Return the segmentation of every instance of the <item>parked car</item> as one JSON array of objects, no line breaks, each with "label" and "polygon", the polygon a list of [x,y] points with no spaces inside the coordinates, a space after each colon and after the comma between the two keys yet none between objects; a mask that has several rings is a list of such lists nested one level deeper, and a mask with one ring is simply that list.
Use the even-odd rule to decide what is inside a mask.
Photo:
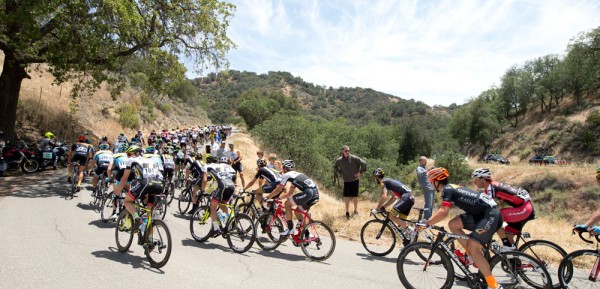
[{"label": "parked car", "polygon": [[558,159],[557,157],[553,156],[541,156],[537,155],[533,157],[529,160],[530,165],[531,164],[545,165],[548,164],[565,165],[567,164],[566,160]]},{"label": "parked car", "polygon": [[504,157],[500,155],[496,154],[489,154],[485,156],[483,160],[486,163],[494,162],[502,164],[510,164],[510,161]]},{"label": "parked car", "polygon": [[530,160],[529,158],[529,164],[540,164],[538,165],[544,164],[546,163],[544,159],[544,156],[540,156],[536,155],[537,156],[533,156]]}]

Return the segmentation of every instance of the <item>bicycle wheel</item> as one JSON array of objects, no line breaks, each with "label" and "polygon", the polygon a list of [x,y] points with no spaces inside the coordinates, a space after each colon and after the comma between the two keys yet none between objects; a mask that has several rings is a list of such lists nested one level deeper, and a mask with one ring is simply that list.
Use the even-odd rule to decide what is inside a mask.
[{"label": "bicycle wheel", "polygon": [[133,235],[131,230],[133,223],[133,218],[129,212],[124,209],[119,215],[116,222],[115,235],[116,240],[117,248],[119,252],[127,252],[131,245],[133,240]]},{"label": "bicycle wheel", "polygon": [[301,235],[302,239],[300,243],[300,246],[304,254],[312,260],[322,261],[328,259],[334,252],[336,244],[335,236],[333,230],[327,225],[319,221],[311,221],[303,230]]},{"label": "bicycle wheel", "polygon": [[167,205],[170,205],[174,198],[175,191],[175,187],[173,183],[171,182],[169,182],[165,185],[167,186],[165,192],[167,196]]},{"label": "bicycle wheel", "polygon": [[159,197],[155,197],[156,202],[154,205],[153,216],[158,219],[160,220],[164,220],[166,216],[167,210],[167,203],[166,198],[165,196],[161,196]]},{"label": "bicycle wheel", "polygon": [[560,264],[558,270],[558,276],[561,287],[566,289],[571,288],[600,288],[600,282],[598,282],[600,263],[600,252],[597,250],[591,250],[585,249],[575,251],[567,255]]},{"label": "bicycle wheel", "polygon": [[[537,259],[542,264],[543,264],[550,274],[553,284],[553,288],[561,288],[560,282],[558,276],[558,266],[567,254],[565,250],[558,245],[549,241],[543,240],[533,240],[523,244],[523,245],[519,247],[518,251],[525,253]],[[566,273],[571,274],[572,267],[570,267]]]},{"label": "bicycle wheel", "polygon": [[421,256],[429,256],[432,252],[431,244],[426,242],[415,242],[403,248],[400,253],[397,260],[397,273],[400,280],[404,287],[409,289],[418,288],[441,288],[448,289],[453,286],[454,276],[454,269],[449,258],[440,247],[436,247],[431,257],[431,261],[436,261],[427,263],[427,261],[422,259]]},{"label": "bicycle wheel", "polygon": [[396,238],[395,234],[389,225],[380,220],[370,220],[363,225],[360,236],[363,247],[371,254],[377,256],[385,256],[392,252],[395,246],[396,242]]},{"label": "bicycle wheel", "polygon": [[534,288],[552,288],[552,283],[550,275],[542,263],[541,263],[535,258],[527,254],[517,251],[512,251],[508,252],[503,252],[496,255],[490,260],[490,269],[497,282],[507,288],[512,288],[516,286],[522,286],[523,282]]},{"label": "bicycle wheel", "polygon": [[260,248],[268,251],[276,249],[280,245],[283,240],[280,234],[284,229],[283,223],[279,217],[274,218],[273,214],[269,213],[270,214],[263,214],[256,222],[256,241]]},{"label": "bicycle wheel", "polygon": [[[462,281],[466,281],[467,279],[464,272],[461,270],[455,262],[451,262],[454,268],[454,277],[458,280]],[[456,248],[455,239],[453,238],[445,238],[447,239],[443,241],[449,247],[452,252],[455,252]],[[473,265],[475,264],[468,264],[470,265],[463,264],[466,268],[470,272],[473,274],[478,274],[476,273],[480,270]],[[420,257],[424,260],[428,257],[420,255]],[[466,251],[464,249],[460,252],[462,252],[466,254]]]},{"label": "bicycle wheel", "polygon": [[249,216],[245,214],[239,213],[232,218],[229,222],[227,226],[227,241],[230,248],[235,252],[239,253],[243,253],[249,250],[252,246],[255,240],[256,235],[256,231],[252,220]]},{"label": "bicycle wheel", "polygon": [[180,193],[178,200],[178,204],[179,210],[181,214],[186,214],[187,210],[188,210],[191,203],[192,199],[191,191],[187,188]]},{"label": "bicycle wheel", "polygon": [[238,209],[238,212],[248,215],[252,220],[254,222],[258,219],[258,215],[257,217],[252,207],[252,205],[247,203],[243,203],[237,206]]},{"label": "bicycle wheel", "polygon": [[112,205],[114,199],[113,198],[113,192],[106,194],[102,197],[100,213],[101,221],[104,222],[108,222],[109,218],[112,214],[112,209],[113,211]]},{"label": "bicycle wheel", "polygon": [[207,240],[212,229],[212,224],[210,216],[210,208],[207,206],[200,206],[194,213],[190,219],[190,232],[194,240],[199,242],[203,242]]},{"label": "bicycle wheel", "polygon": [[155,268],[160,268],[164,266],[168,261],[171,253],[172,243],[171,235],[169,230],[167,226],[163,221],[159,220],[153,220],[151,230],[145,234],[146,241],[144,247],[146,256],[150,264]]}]

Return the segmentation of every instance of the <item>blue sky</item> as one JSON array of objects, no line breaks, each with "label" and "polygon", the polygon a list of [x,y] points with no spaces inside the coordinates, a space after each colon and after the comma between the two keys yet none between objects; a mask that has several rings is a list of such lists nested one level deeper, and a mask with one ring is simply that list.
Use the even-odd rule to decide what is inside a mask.
[{"label": "blue sky", "polygon": [[292,1],[262,0],[231,0],[237,7],[227,35],[239,46],[228,54],[231,69],[265,73],[269,71],[287,71],[317,85],[371,88],[403,98],[420,100],[430,105],[441,104],[462,103],[499,82],[502,75],[510,66],[549,54],[564,55],[568,42],[579,33],[600,27],[600,0],[529,0],[443,1],[421,0],[406,1],[296,0]]}]

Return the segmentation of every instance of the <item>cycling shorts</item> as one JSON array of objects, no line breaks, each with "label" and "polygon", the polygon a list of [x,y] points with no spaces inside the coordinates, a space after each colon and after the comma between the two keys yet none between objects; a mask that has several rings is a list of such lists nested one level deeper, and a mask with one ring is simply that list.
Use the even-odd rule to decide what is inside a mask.
[{"label": "cycling shorts", "polygon": [[229,179],[223,179],[222,182],[218,182],[218,188],[214,191],[211,194],[212,200],[213,202],[224,203],[228,203],[231,198],[232,197],[235,190],[235,185],[233,181]]},{"label": "cycling shorts", "polygon": [[174,161],[176,165],[180,165],[185,163],[185,159],[174,158],[176,159]]},{"label": "cycling shorts", "polygon": [[94,171],[96,176],[100,176],[107,172],[107,167],[99,166],[100,167],[96,167]]},{"label": "cycling shorts", "polygon": [[[118,170],[115,172],[115,176],[116,184],[119,185],[122,178],[124,174],[125,169],[120,169],[122,170]],[[132,171],[127,179],[127,183],[130,184],[131,184],[134,178],[134,173],[133,175]]]},{"label": "cycling shorts", "polygon": [[491,208],[482,214],[477,216],[472,215],[465,213],[459,216],[462,222],[464,228],[471,231],[470,235],[469,233],[470,238],[474,240],[482,245],[489,243],[497,230],[501,227],[503,222],[502,217],[499,210],[495,207]]},{"label": "cycling shorts", "polygon": [[535,213],[531,201],[527,201],[520,206],[514,207],[504,208],[500,210],[503,220],[508,224],[505,228],[506,231],[512,234],[516,234],[520,233],[525,224],[530,220],[535,219]]},{"label": "cycling shorts", "polygon": [[232,168],[237,172],[242,172],[242,163],[240,162],[238,162],[234,164],[233,163]]},{"label": "cycling shorts", "polygon": [[85,166],[87,162],[87,155],[81,154],[74,154],[72,157],[71,161],[73,162],[77,162],[80,166]]},{"label": "cycling shorts", "polygon": [[171,180],[174,174],[174,169],[170,168],[165,168],[163,172],[163,178],[166,180]]},{"label": "cycling shorts", "polygon": [[146,179],[136,180],[132,183],[132,187],[128,193],[128,196],[133,199],[140,199],[144,200],[146,196],[149,196],[148,203],[152,204],[154,201],[153,195],[162,194],[163,191],[162,182],[159,178],[144,178]]},{"label": "cycling shorts", "polygon": [[410,193],[406,193],[401,196],[401,198],[396,203],[393,208],[394,212],[398,215],[399,215],[400,219],[405,220],[410,213],[410,211],[414,205],[414,196]]},{"label": "cycling shorts", "polygon": [[290,199],[293,205],[296,205],[300,210],[305,211],[309,210],[312,205],[316,204],[319,200],[319,196],[318,189],[316,188],[308,188],[303,191],[297,194],[296,194],[291,198]]}]

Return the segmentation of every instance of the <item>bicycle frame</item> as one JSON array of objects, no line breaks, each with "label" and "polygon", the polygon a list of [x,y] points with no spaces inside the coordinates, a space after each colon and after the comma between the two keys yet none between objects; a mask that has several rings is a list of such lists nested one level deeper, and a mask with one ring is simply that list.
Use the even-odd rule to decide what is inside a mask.
[{"label": "bicycle frame", "polygon": [[[298,213],[302,214],[303,218],[301,225],[296,234],[290,236],[294,244],[307,243],[319,239],[319,236],[313,236],[310,238],[303,238],[302,233],[306,225],[311,224],[312,220],[308,211],[303,211],[298,209],[292,208],[294,213],[298,212]],[[288,221],[283,210],[282,201],[278,199],[273,199],[273,205],[276,206],[273,216],[274,219],[278,217],[282,218],[285,223]]]}]

